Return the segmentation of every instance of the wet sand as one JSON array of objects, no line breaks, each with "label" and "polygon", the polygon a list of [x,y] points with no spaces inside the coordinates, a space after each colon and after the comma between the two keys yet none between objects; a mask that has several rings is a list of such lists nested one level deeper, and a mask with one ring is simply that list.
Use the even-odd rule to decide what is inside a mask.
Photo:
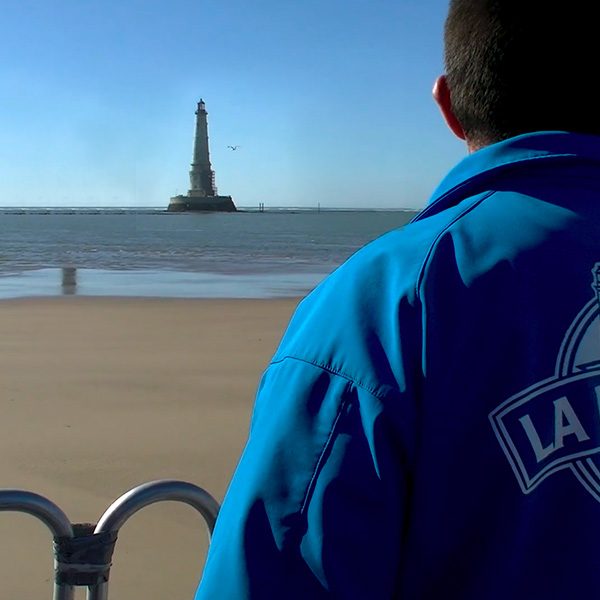
[{"label": "wet sand", "polygon": [[[161,478],[181,479],[197,484],[221,501],[245,440],[257,383],[299,300],[245,300],[110,299],[67,297],[0,301],[0,487],[28,489],[44,495],[59,505],[73,522],[95,522],[112,501],[137,484]],[[193,508],[176,502],[151,505],[132,517],[122,529],[113,559],[109,600],[191,600],[202,569],[207,545],[206,527]],[[52,556],[50,531],[31,516],[0,512],[0,598],[39,599],[52,597]],[[82,589],[75,598],[86,597]]]}]

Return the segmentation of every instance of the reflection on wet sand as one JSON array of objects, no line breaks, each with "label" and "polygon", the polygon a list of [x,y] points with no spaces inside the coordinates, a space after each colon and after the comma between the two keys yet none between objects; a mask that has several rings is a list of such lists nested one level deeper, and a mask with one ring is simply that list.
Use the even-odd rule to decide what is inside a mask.
[{"label": "reflection on wet sand", "polygon": [[75,295],[77,292],[77,269],[74,267],[62,267],[62,282],[61,286],[63,295]]}]

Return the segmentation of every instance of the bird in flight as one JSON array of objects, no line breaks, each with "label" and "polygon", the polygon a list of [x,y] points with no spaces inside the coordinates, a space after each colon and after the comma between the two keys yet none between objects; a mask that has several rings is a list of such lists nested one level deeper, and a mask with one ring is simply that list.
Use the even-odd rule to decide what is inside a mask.
[{"label": "bird in flight", "polygon": [[241,146],[237,145],[233,146],[231,145],[226,146],[234,151],[236,150]]}]

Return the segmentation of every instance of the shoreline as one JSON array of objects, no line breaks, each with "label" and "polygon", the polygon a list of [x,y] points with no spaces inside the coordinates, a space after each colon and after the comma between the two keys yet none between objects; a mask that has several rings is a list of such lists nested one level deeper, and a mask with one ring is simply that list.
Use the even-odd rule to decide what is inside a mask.
[{"label": "shoreline", "polygon": [[[0,414],[0,487],[26,489],[44,495],[59,506],[73,522],[95,521],[117,497],[140,483],[163,478],[187,480],[204,488],[220,502],[246,439],[254,397],[260,379],[300,298],[246,299],[51,296],[0,300]],[[145,508],[124,525],[116,547],[110,587],[111,597],[156,599],[193,597],[207,548],[205,524],[190,506],[166,502]],[[33,598],[50,596],[52,567],[51,538],[45,527],[28,515],[0,512],[0,535],[9,542],[0,547],[0,575],[2,594],[8,597]]]},{"label": "shoreline", "polygon": [[116,270],[67,267],[34,269],[13,273],[0,274],[0,299],[64,297],[159,298],[204,299],[272,299],[285,298],[290,299],[303,297],[313,289],[333,270],[333,267],[319,271],[282,272],[277,270],[252,273],[231,272],[227,273],[178,271],[153,269],[127,270]]},{"label": "shoreline", "polygon": [[7,304],[27,303],[64,302],[105,302],[109,303],[122,302],[139,302],[144,303],[148,302],[199,303],[271,303],[299,303],[306,295],[299,295],[280,297],[211,297],[163,296],[158,295],[148,296],[141,296],[129,295],[125,296],[115,295],[94,295],[74,294],[72,295],[22,296],[16,297],[0,298],[0,306]]}]

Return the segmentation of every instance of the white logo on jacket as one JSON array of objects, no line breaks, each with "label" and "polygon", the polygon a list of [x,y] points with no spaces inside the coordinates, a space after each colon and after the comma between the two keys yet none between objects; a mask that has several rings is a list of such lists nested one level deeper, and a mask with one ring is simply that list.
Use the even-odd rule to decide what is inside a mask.
[{"label": "white logo on jacket", "polygon": [[600,501],[600,274],[600,263],[596,263],[593,269],[595,296],[577,315],[565,336],[559,352],[554,376],[536,384],[511,397],[493,411],[489,416],[497,438],[512,467],[523,492],[529,493],[546,478],[562,469],[570,469],[581,483],[596,500]]}]

